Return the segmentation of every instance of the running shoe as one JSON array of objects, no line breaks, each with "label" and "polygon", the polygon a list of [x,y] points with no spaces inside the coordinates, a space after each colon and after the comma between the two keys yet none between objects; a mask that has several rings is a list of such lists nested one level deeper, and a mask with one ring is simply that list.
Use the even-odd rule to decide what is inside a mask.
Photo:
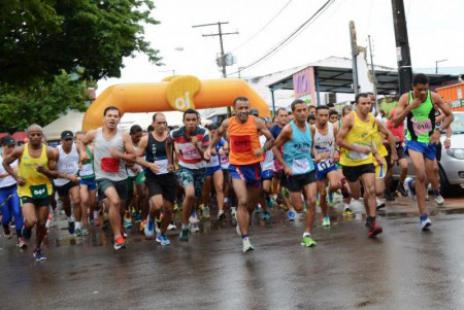
[{"label": "running shoe", "polygon": [[17,243],[16,244],[20,249],[24,249],[27,248],[27,243],[23,237],[18,237]]},{"label": "running shoe", "polygon": [[126,230],[130,230],[132,227],[132,221],[130,217],[124,216],[123,219],[123,226]]},{"label": "running shoe", "polygon": [[156,238],[156,242],[158,243],[162,246],[167,246],[171,244],[170,240],[169,240],[165,234],[157,234]]},{"label": "running shoe", "polygon": [[192,233],[196,233],[200,231],[200,227],[198,223],[195,223],[191,224],[191,231]]},{"label": "running shoe", "polygon": [[330,227],[331,225],[331,221],[329,216],[325,216],[324,218],[323,216],[322,225],[324,227]]},{"label": "running shoe", "polygon": [[385,208],[386,205],[385,200],[380,198],[376,198],[376,209],[379,210],[383,208]]},{"label": "running shoe", "polygon": [[381,226],[375,221],[369,225],[370,227],[368,232],[368,236],[369,238],[373,238],[377,236],[379,234],[383,232],[383,230]]},{"label": "running shoe", "polygon": [[75,236],[80,237],[82,237],[83,236],[82,231],[80,228],[76,228],[78,229],[75,229]]},{"label": "running shoe", "polygon": [[40,248],[36,248],[33,252],[33,256],[36,262],[41,262],[46,260],[47,258],[48,257],[44,256]]},{"label": "running shoe", "polygon": [[432,223],[428,215],[424,215],[426,216],[421,216],[420,223],[422,231],[427,231],[429,230]]},{"label": "running shoe", "polygon": [[199,221],[196,211],[193,211],[190,217],[189,218],[189,223],[191,224],[198,223]]},{"label": "running shoe", "polygon": [[185,228],[181,229],[181,231],[179,235],[179,240],[182,241],[188,241],[188,238],[189,232],[188,228]]},{"label": "running shoe", "polygon": [[152,217],[148,217],[147,223],[144,228],[144,233],[147,238],[151,238],[154,236],[155,226],[155,222],[153,218]]},{"label": "running shoe", "polygon": [[306,235],[305,237],[304,235],[300,244],[303,246],[308,247],[313,247],[317,245],[316,241],[310,236],[312,235]]},{"label": "running shoe", "polygon": [[177,229],[176,225],[174,223],[170,223],[167,228],[168,231],[172,231]]},{"label": "running shoe", "polygon": [[50,228],[52,223],[53,217],[52,212],[50,212],[47,219],[45,227],[48,229]]},{"label": "running shoe", "polygon": [[210,208],[208,206],[204,206],[202,209],[202,218],[205,219],[210,219]]},{"label": "running shoe", "polygon": [[440,194],[439,194],[435,197],[435,201],[438,206],[443,206],[443,205],[445,201],[442,195]]},{"label": "running shoe", "polygon": [[398,185],[397,189],[400,194],[404,197],[408,197],[408,193],[405,189],[404,185],[400,183],[398,183]]},{"label": "running shoe", "polygon": [[26,228],[24,225],[21,232],[21,235],[27,240],[29,240],[31,238],[32,232],[31,228]]},{"label": "running shoe", "polygon": [[249,239],[250,238],[245,238],[243,239],[242,240],[242,252],[245,253],[250,252],[248,251],[253,251],[254,249],[254,248]]},{"label": "running shoe", "polygon": [[126,248],[126,244],[125,240],[123,236],[120,236],[114,240],[114,250],[118,250]]},{"label": "running shoe", "polygon": [[12,236],[9,225],[8,224],[4,226],[4,234],[5,238],[10,239],[11,239]]},{"label": "running shoe", "polygon": [[269,211],[263,211],[262,216],[262,220],[269,223],[271,219],[271,215]]},{"label": "running shoe", "polygon": [[217,219],[220,221],[224,220],[226,218],[224,210],[219,210],[217,215]]},{"label": "running shoe", "polygon": [[353,214],[353,212],[348,204],[345,204],[343,214],[345,216],[352,216]]},{"label": "running shoe", "polygon": [[75,221],[68,221],[68,230],[69,234],[74,235],[75,231]]},{"label": "running shoe", "polygon": [[405,188],[409,198],[415,198],[415,189],[413,187],[413,178],[409,177],[407,177],[404,182],[404,188]]},{"label": "running shoe", "polygon": [[291,222],[294,222],[296,219],[296,212],[294,210],[290,209],[287,213],[288,220]]},{"label": "running shoe", "polygon": [[237,219],[236,218],[237,212],[236,207],[231,207],[231,216],[232,224],[234,227],[237,223]]},{"label": "running shoe", "polygon": [[328,203],[331,207],[332,206],[334,205],[334,196],[333,192],[329,190],[328,195]]}]

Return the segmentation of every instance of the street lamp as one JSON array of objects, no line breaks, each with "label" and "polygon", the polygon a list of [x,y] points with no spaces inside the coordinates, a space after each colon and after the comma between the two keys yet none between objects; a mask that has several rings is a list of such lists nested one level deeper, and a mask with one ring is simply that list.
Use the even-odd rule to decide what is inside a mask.
[{"label": "street lamp", "polygon": [[440,60],[436,60],[435,63],[435,74],[438,74],[438,64],[444,62],[448,61],[448,59],[442,59]]}]

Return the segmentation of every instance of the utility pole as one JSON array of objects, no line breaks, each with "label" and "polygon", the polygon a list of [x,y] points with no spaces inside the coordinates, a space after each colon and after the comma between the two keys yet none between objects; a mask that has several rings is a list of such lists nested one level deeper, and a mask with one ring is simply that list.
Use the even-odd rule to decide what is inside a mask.
[{"label": "utility pole", "polygon": [[369,49],[371,64],[371,74],[373,81],[375,102],[375,108],[377,113],[380,111],[378,106],[377,97],[378,96],[377,89],[377,82],[376,77],[374,64],[373,57],[373,51],[371,41],[371,37],[369,34],[368,37]]},{"label": "utility pole", "polygon": [[359,53],[357,43],[356,31],[354,21],[350,21],[349,26],[350,34],[352,61],[353,83],[353,88],[355,96],[359,93],[358,73],[357,68],[357,57]]},{"label": "utility pole", "polygon": [[438,74],[438,64],[444,62],[448,61],[448,59],[442,59],[440,60],[436,60],[435,63],[435,74]]},{"label": "utility pole", "polygon": [[408,39],[406,19],[403,0],[392,0],[392,5],[394,25],[395,35],[397,54],[398,65],[399,83],[399,93],[400,95],[409,91],[411,86],[412,78],[412,70],[410,52]]},{"label": "utility pole", "polygon": [[212,26],[218,26],[218,33],[206,34],[201,35],[204,37],[219,36],[220,50],[220,60],[218,63],[222,68],[222,74],[223,78],[227,78],[226,64],[224,50],[223,40],[223,36],[229,35],[240,34],[236,31],[237,32],[232,32],[226,33],[222,32],[222,25],[228,24],[229,22],[228,21],[224,22],[221,22],[205,24],[196,25],[192,26],[192,28],[196,28]]}]

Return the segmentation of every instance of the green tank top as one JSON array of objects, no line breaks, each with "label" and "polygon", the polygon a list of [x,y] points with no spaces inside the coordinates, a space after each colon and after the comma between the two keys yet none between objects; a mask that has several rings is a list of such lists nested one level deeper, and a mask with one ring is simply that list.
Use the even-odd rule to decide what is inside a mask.
[{"label": "green tank top", "polygon": [[93,154],[88,146],[86,146],[86,152],[88,156],[90,159],[85,161],[82,165],[79,171],[79,175],[81,179],[93,179],[95,178],[95,174],[93,165],[94,161],[94,157]]},{"label": "green tank top", "polygon": [[[429,90],[425,101],[421,103],[419,107],[414,109],[408,114],[407,119],[407,140],[412,141],[417,141],[423,143],[430,143],[430,136],[433,132],[435,128],[435,109],[432,100],[431,93]],[[411,104],[413,101],[413,97],[412,92],[409,92],[409,99],[408,104]]]}]

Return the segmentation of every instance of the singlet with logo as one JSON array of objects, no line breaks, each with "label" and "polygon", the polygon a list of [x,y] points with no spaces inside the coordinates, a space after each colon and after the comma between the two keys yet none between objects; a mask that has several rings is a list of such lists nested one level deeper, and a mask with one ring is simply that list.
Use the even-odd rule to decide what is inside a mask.
[{"label": "singlet with logo", "polygon": [[[65,153],[63,149],[62,145],[58,145],[57,149],[59,153],[59,159],[57,165],[57,170],[68,175],[77,175],[79,168],[79,156],[76,145],[73,143],[71,147],[71,151],[69,153]],[[56,186],[63,186],[71,181],[63,178],[58,178],[53,181]]]},{"label": "singlet with logo", "polygon": [[124,150],[123,132],[118,128],[115,135],[109,139],[106,139],[103,135],[103,131],[100,127],[96,132],[94,147],[94,164],[96,179],[107,179],[115,182],[124,180],[128,178],[125,162],[118,158],[111,157],[111,150],[114,149],[120,152],[124,153],[125,149]]},{"label": "singlet with logo", "polygon": [[41,145],[41,152],[39,157],[37,158],[31,156],[29,150],[29,144],[26,143],[22,154],[19,163],[18,175],[25,180],[25,185],[18,185],[18,195],[21,197],[29,197],[35,199],[41,199],[48,198],[52,193],[52,183],[47,176],[37,171],[37,166],[42,166],[48,168],[47,146],[44,144]]},{"label": "singlet with logo", "polygon": [[[348,144],[362,146],[373,146],[374,140],[374,133],[376,129],[374,116],[370,113],[368,115],[369,120],[364,121],[359,118],[355,110],[350,113],[354,116],[354,122],[352,127],[346,136],[345,140]],[[342,148],[340,160],[340,164],[344,166],[357,166],[369,164],[373,164],[373,154],[368,152],[368,154],[357,152]]]},{"label": "singlet with logo", "polygon": [[229,138],[229,145],[230,149],[229,156],[229,163],[235,165],[249,165],[259,163],[263,160],[263,155],[257,156],[256,157],[255,152],[260,149],[260,145],[257,126],[255,125],[255,116],[248,116],[247,121],[244,123],[239,122],[236,117],[229,118],[229,125],[227,131]]},{"label": "singlet with logo", "polygon": [[322,134],[315,125],[314,145],[315,151],[319,154],[328,153],[328,158],[317,163],[317,170],[322,171],[329,168],[335,164],[334,160],[335,146],[334,127],[332,123],[328,122],[327,125],[327,134]]},{"label": "singlet with logo", "polygon": [[[272,150],[269,150],[265,152],[264,159],[261,163],[261,167],[262,171],[270,170],[273,171],[275,170],[274,160],[274,156]],[[259,138],[261,147],[265,147],[264,146],[267,140],[265,136],[263,135],[262,134]]]},{"label": "singlet with logo", "polygon": [[94,164],[94,156],[92,152],[91,151],[89,146],[86,146],[86,154],[88,155],[89,159],[84,162],[81,166],[79,170],[79,177],[82,179],[94,179],[95,177]]},{"label": "singlet with logo", "polygon": [[312,140],[311,136],[310,125],[305,122],[305,127],[304,131],[298,128],[293,119],[289,124],[292,130],[291,139],[284,143],[283,150],[284,160],[287,166],[289,166],[292,170],[292,175],[299,175],[303,174],[308,173],[314,170],[314,163],[311,154]]},{"label": "singlet with logo", "polygon": [[[159,167],[159,172],[155,175],[160,175],[169,173],[168,168],[168,159],[166,149],[166,140],[160,141],[154,138],[153,133],[148,133],[148,140],[147,145],[145,151],[145,159],[147,162],[154,163]],[[155,174],[149,169],[145,167],[145,172],[148,176]]]},{"label": "singlet with logo", "polygon": [[[0,178],[0,189],[3,188],[9,187],[14,185],[17,183],[15,179],[10,175],[7,176],[2,178]],[[7,173],[2,164],[3,160],[2,156],[0,154],[0,174],[4,174]],[[16,169],[18,165],[18,160],[15,160],[10,166],[14,169]]]},{"label": "singlet with logo", "polygon": [[[425,101],[421,103],[419,107],[412,110],[407,116],[407,140],[411,141],[417,141],[423,143],[430,143],[430,136],[433,132],[435,128],[435,124],[436,110],[434,107],[432,100],[431,92],[429,90]],[[409,94],[409,104],[413,103],[413,95],[411,91]]]}]

